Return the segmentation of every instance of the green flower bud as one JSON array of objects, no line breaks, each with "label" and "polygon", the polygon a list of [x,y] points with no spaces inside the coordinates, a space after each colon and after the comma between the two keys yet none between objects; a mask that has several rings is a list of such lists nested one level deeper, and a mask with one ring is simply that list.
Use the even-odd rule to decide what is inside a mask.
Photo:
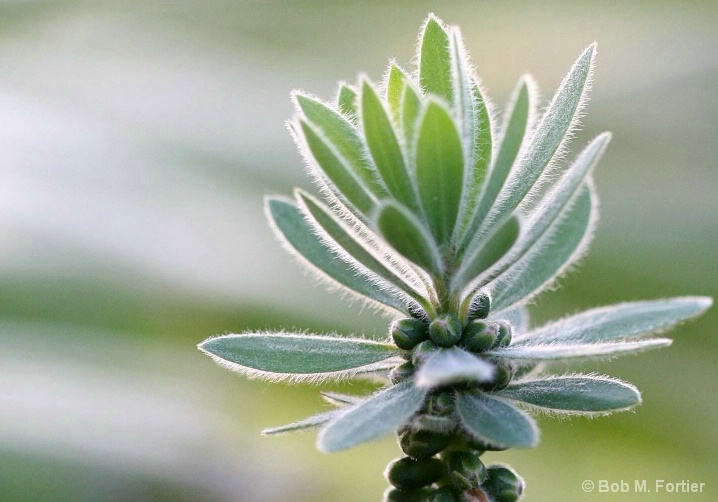
[{"label": "green flower bud", "polygon": [[479,456],[474,453],[466,451],[457,451],[450,454],[447,459],[448,471],[448,475],[454,487],[463,491],[476,489],[487,479],[487,471]]},{"label": "green flower bud", "polygon": [[491,348],[496,342],[500,328],[498,324],[484,321],[474,320],[465,328],[462,334],[460,342],[465,348],[472,352],[479,353]]},{"label": "green flower bud", "polygon": [[428,339],[427,330],[427,324],[418,319],[412,318],[402,318],[392,322],[390,329],[391,336],[395,344],[400,348],[404,350],[411,350],[422,341]]},{"label": "green flower bud", "polygon": [[509,360],[506,363],[498,366],[497,369],[495,379],[495,389],[502,389],[509,385],[509,384],[513,378],[515,371],[513,364]]},{"label": "green flower bud", "polygon": [[454,314],[442,314],[433,320],[429,326],[429,335],[432,341],[437,345],[441,347],[452,347],[460,340],[462,331],[462,325],[459,319]]},{"label": "green flower bud", "polygon": [[514,502],[520,499],[523,491],[524,483],[522,479],[511,469],[505,466],[496,465],[487,469],[488,477],[481,487],[491,498],[497,502]]},{"label": "green flower bud", "polygon": [[475,297],[472,301],[469,309],[468,318],[469,321],[477,319],[484,319],[488,317],[490,310],[490,306],[491,304],[489,296],[484,294],[480,294]]},{"label": "green flower bud", "polygon": [[419,460],[415,460],[408,457],[402,457],[389,464],[385,474],[387,479],[392,485],[401,490],[408,491],[415,490],[432,484],[441,478],[443,471],[443,464],[438,458],[430,458]]},{"label": "green flower bud", "polygon": [[489,390],[499,390],[507,387],[512,380],[515,372],[515,369],[513,365],[510,361],[504,361],[496,366],[496,372],[494,378],[489,382],[480,385],[482,389]]},{"label": "green flower bud", "polygon": [[438,350],[438,347],[431,340],[426,340],[417,345],[412,351],[412,362],[416,368],[417,367],[420,366],[430,355]]},{"label": "green flower bud", "polygon": [[428,414],[436,416],[444,416],[451,415],[454,410],[454,399],[453,392],[441,392],[441,393],[430,395],[425,402],[424,409]]},{"label": "green flower bud", "polygon": [[390,371],[389,376],[390,379],[393,384],[397,384],[407,380],[407,379],[411,378],[415,370],[414,365],[409,361],[395,367]]},{"label": "green flower bud", "polygon": [[388,488],[384,494],[384,502],[425,502],[430,491],[431,490],[427,488],[409,491],[406,491],[395,488]]},{"label": "green flower bud", "polygon": [[428,431],[418,430],[419,431],[410,430],[401,435],[399,443],[401,448],[405,454],[414,459],[423,459],[431,457],[445,449],[452,440],[448,435]]},{"label": "green flower bud", "polygon": [[443,487],[434,490],[430,492],[426,499],[427,502],[457,502],[459,499],[455,496],[453,491],[447,487]]},{"label": "green flower bud", "polygon": [[499,347],[509,347],[512,337],[512,328],[509,323],[501,320],[498,324],[498,333],[496,341],[496,345]]}]

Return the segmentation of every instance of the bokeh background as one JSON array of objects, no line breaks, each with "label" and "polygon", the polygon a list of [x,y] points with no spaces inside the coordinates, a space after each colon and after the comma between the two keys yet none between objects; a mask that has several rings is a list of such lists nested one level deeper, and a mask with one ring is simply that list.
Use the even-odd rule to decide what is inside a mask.
[{"label": "bokeh background", "polygon": [[[491,97],[503,106],[518,76],[527,70],[537,77],[547,101],[579,52],[595,39],[600,46],[593,97],[573,151],[602,130],[613,130],[615,139],[596,174],[603,216],[591,253],[557,292],[546,294],[531,309],[537,321],[612,302],[689,294],[718,295],[718,140],[718,5],[715,1],[557,2],[365,2],[155,1],[4,1],[0,2],[0,501],[312,501],[366,502],[378,500],[385,486],[381,472],[399,450],[390,438],[330,457],[313,450],[314,434],[264,439],[258,431],[311,415],[325,407],[313,388],[248,381],[221,369],[194,348],[208,335],[252,329],[293,327],[383,336],[387,322],[319,287],[279,248],[263,218],[262,194],[289,193],[292,186],[310,187],[283,122],[293,114],[288,95],[296,87],[330,98],[338,80],[353,81],[361,70],[378,81],[390,56],[409,66],[419,26],[429,11],[462,28],[468,48]],[[489,459],[509,462],[528,479],[527,501],[564,500],[716,500],[718,496],[717,308],[673,333],[673,347],[584,369],[618,375],[643,389],[645,404],[635,412],[593,420],[540,420],[544,435],[539,449],[492,454]],[[585,494],[580,487],[583,480],[705,481],[703,494]],[[343,384],[343,391],[368,392],[367,386]]]}]

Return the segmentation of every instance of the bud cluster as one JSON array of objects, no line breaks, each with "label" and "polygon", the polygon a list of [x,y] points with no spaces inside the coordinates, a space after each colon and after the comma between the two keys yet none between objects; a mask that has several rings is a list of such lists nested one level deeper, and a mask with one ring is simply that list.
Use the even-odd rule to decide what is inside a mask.
[{"label": "bud cluster", "polygon": [[407,351],[415,351],[416,347],[427,341],[433,342],[433,346],[444,348],[449,348],[457,345],[473,353],[481,353],[499,347],[505,347],[510,344],[512,334],[511,325],[503,321],[486,321],[490,308],[490,299],[485,296],[480,296],[472,304],[467,322],[464,326],[457,316],[452,313],[443,313],[438,315],[429,323],[421,319],[411,317],[398,319],[393,322],[390,327],[390,332],[393,342],[401,349]]},{"label": "bud cluster", "polygon": [[[497,465],[486,468],[480,458],[482,451],[461,449],[453,445],[452,440],[445,435],[423,431],[405,431],[400,437],[400,444],[407,456],[395,460],[387,467],[386,476],[392,487],[385,492],[384,502],[461,502],[463,493],[483,494],[491,500],[499,502],[514,502],[520,499],[523,489],[523,482],[519,476],[508,467]],[[437,457],[431,453],[443,447],[443,452]]]},{"label": "bud cluster", "polygon": [[[506,387],[514,375],[514,370],[510,363],[498,363],[496,367],[496,375],[491,382],[461,382],[432,391],[427,397],[423,407],[399,433],[399,445],[405,455],[389,464],[386,471],[386,478],[392,486],[385,492],[385,502],[453,502],[463,500],[462,494],[480,492],[494,500],[506,502],[519,500],[523,486],[520,478],[508,468],[500,466],[485,467],[480,457],[485,451],[497,449],[469,435],[458,424],[454,406],[454,389],[474,386],[482,390],[497,390]],[[413,317],[396,320],[391,326],[391,336],[395,344],[404,351],[405,362],[395,367],[390,374],[391,381],[396,384],[412,378],[415,372],[438,351],[456,346],[479,356],[489,350],[510,345],[512,333],[510,324],[502,321],[496,322],[487,320],[490,308],[489,297],[481,297],[473,304],[466,324],[462,324],[458,317],[450,313],[440,313],[430,323]]]},{"label": "bud cluster", "polygon": [[[451,313],[440,313],[431,322],[413,317],[397,319],[390,325],[390,335],[395,344],[404,351],[407,361],[393,369],[390,374],[391,381],[396,384],[411,378],[417,369],[435,352],[443,348],[450,348],[456,346],[475,354],[480,355],[490,350],[509,346],[512,336],[512,327],[507,321],[491,321],[487,320],[490,309],[489,297],[480,295],[472,304],[466,324],[463,324],[457,316]],[[496,375],[492,381],[475,384],[469,381],[465,385],[475,385],[484,390],[499,390],[505,388],[510,382],[515,372],[514,367],[508,362],[497,364]]]}]

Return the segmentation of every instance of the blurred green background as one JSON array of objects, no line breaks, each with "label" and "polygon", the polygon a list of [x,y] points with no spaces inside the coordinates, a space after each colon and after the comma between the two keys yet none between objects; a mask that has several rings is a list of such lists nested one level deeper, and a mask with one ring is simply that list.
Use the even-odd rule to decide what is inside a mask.
[{"label": "blurred green background", "polygon": [[[614,140],[596,175],[603,216],[591,253],[556,292],[544,295],[531,310],[538,321],[613,302],[689,294],[718,296],[718,140],[718,6],[717,2],[389,2],[129,1],[7,1],[0,2],[0,501],[378,501],[385,486],[381,471],[399,451],[390,438],[330,457],[313,450],[314,434],[264,439],[260,429],[301,418],[326,408],[313,388],[249,382],[218,367],[194,348],[208,335],[252,329],[291,327],[384,335],[387,320],[342,302],[301,271],[276,243],[262,215],[262,194],[288,193],[293,185],[311,188],[283,122],[293,114],[288,92],[297,87],[329,99],[338,80],[353,81],[361,70],[378,81],[390,56],[409,66],[419,26],[429,11],[462,28],[473,61],[495,103],[503,106],[517,77],[526,70],[537,77],[547,101],[579,52],[594,39],[600,43],[593,97],[572,151],[603,130],[613,130]],[[544,435],[539,449],[492,454],[489,459],[510,462],[528,481],[526,500],[717,500],[718,494],[717,308],[703,318],[673,332],[674,347],[587,368],[633,381],[644,393],[645,404],[632,413],[593,420],[540,420]],[[705,481],[703,494],[585,494],[580,487],[584,480]],[[344,384],[341,389],[362,394],[366,386]]]}]

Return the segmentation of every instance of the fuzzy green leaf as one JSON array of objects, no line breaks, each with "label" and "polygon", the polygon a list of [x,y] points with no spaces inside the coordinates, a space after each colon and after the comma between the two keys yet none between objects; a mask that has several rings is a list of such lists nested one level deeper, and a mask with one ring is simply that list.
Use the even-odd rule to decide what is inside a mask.
[{"label": "fuzzy green leaf", "polygon": [[485,288],[490,292],[492,299],[492,308],[498,311],[505,309],[530,298],[546,287],[581,255],[591,235],[592,219],[592,190],[586,185],[573,205],[564,209],[561,214],[544,233],[532,248],[518,261]]},{"label": "fuzzy green leaf", "polygon": [[356,90],[346,84],[342,83],[340,86],[337,98],[337,106],[340,112],[342,112],[353,120],[355,120],[357,115],[357,94]]},{"label": "fuzzy green leaf", "polygon": [[481,273],[487,270],[505,256],[514,245],[518,238],[520,230],[520,224],[519,219],[516,215],[512,215],[508,219],[483,241],[481,246],[463,260],[463,264],[452,280],[452,290],[459,292],[479,277]]},{"label": "fuzzy green leaf", "polygon": [[465,235],[474,234],[477,230],[471,226],[480,201],[480,196],[483,190],[492,160],[493,146],[493,133],[490,114],[486,103],[478,84],[472,81],[472,102],[474,109],[475,117],[472,121],[474,125],[473,137],[469,141],[473,153],[471,157],[472,163],[467,173],[464,188],[465,192],[463,200],[463,206],[461,210],[460,233],[459,238],[463,240]]},{"label": "fuzzy green leaf", "polygon": [[320,134],[315,128],[301,119],[300,124],[307,144],[314,158],[335,188],[334,192],[342,201],[347,201],[362,214],[368,215],[377,204],[376,198],[351,169],[346,162]]},{"label": "fuzzy green leaf", "polygon": [[220,336],[205,340],[198,347],[217,362],[229,369],[245,374],[273,380],[302,380],[328,377],[337,378],[353,374],[356,370],[390,358],[400,353],[394,345],[369,340],[304,334],[281,333],[250,333]]},{"label": "fuzzy green leaf", "polygon": [[494,365],[468,352],[457,347],[453,347],[446,349],[440,349],[428,357],[416,374],[415,381],[418,387],[434,388],[459,382],[482,382],[491,380],[496,372]]},{"label": "fuzzy green leaf", "polygon": [[524,226],[527,230],[516,244],[510,257],[502,262],[502,266],[496,267],[477,286],[482,286],[497,277],[529,251],[556,220],[564,209],[571,204],[580,192],[583,185],[605,150],[611,137],[610,133],[603,133],[596,138],[584,149],[570,168],[559,178],[540,204],[532,211],[528,220]]},{"label": "fuzzy green leaf", "polygon": [[318,448],[323,451],[332,452],[346,449],[393,432],[404,423],[422,406],[427,390],[416,388],[411,380],[387,388],[376,393],[358,405],[342,411],[338,417],[323,428],[318,437]]},{"label": "fuzzy green leaf", "polygon": [[522,448],[533,447],[537,445],[539,436],[538,429],[533,420],[525,413],[506,401],[501,400],[484,393],[473,391],[457,392],[456,407],[457,413],[465,430],[478,440],[498,448]]},{"label": "fuzzy green leaf", "polygon": [[430,99],[421,120],[416,147],[416,164],[419,195],[430,228],[439,246],[447,246],[450,241],[456,221],[462,194],[464,162],[461,139],[449,111],[437,101]]},{"label": "fuzzy green leaf", "polygon": [[641,394],[633,385],[609,377],[581,375],[549,377],[545,379],[521,382],[513,384],[501,391],[501,396],[527,403],[534,406],[554,411],[588,415],[632,408],[641,403]]},{"label": "fuzzy green leaf", "polygon": [[589,143],[566,172],[552,183],[553,187],[546,194],[538,205],[533,209],[527,226],[528,230],[526,237],[522,242],[525,249],[530,247],[552,223],[561,211],[579,192],[582,185],[597,164],[607,147],[611,139],[611,133],[602,133]]},{"label": "fuzzy green leaf", "polygon": [[308,217],[336,243],[354,259],[372,272],[396,287],[425,308],[426,300],[413,288],[388,268],[384,263],[380,261],[360,243],[360,237],[342,222],[325,206],[308,194],[300,190],[296,190],[295,193],[301,207],[306,210]]},{"label": "fuzzy green leaf", "polygon": [[443,269],[440,253],[432,237],[422,223],[405,208],[394,202],[388,202],[381,207],[376,217],[376,221],[379,232],[389,244],[407,259],[427,271],[436,275],[440,275]]},{"label": "fuzzy green leaf", "polygon": [[712,304],[712,299],[705,297],[679,297],[650,301],[626,303],[589,310],[546,325],[515,339],[516,343],[523,345],[542,344],[557,342],[564,343],[588,343],[613,341],[641,336],[665,330],[681,322],[702,315]]},{"label": "fuzzy green leaf", "polygon": [[404,71],[395,64],[391,64],[388,72],[386,90],[387,103],[392,119],[397,126],[401,126],[401,113],[402,95],[405,87],[411,79]]},{"label": "fuzzy green leaf", "polygon": [[304,430],[320,426],[330,421],[335,418],[340,414],[341,410],[332,410],[330,411],[321,413],[293,423],[285,425],[262,430],[262,435],[275,435]]},{"label": "fuzzy green leaf", "polygon": [[417,123],[422,107],[422,100],[418,92],[414,89],[413,85],[406,85],[403,91],[401,101],[401,123],[404,135],[405,143],[405,149],[411,157],[410,164],[414,165],[415,161],[413,157],[414,153],[414,147],[416,136]]},{"label": "fuzzy green leaf", "polygon": [[[459,30],[450,30],[450,43],[451,59],[454,89],[453,93],[455,97],[453,107],[462,139],[464,150],[464,156],[467,166],[475,165],[476,153],[480,158],[482,153],[478,147],[479,142],[483,145],[483,141],[479,141],[479,135],[483,129],[479,126],[486,125],[480,107],[486,108],[481,94],[475,95],[478,88],[472,76],[472,72]],[[465,177],[464,193],[468,194],[473,186],[473,177],[474,171],[466,168]]]},{"label": "fuzzy green leaf", "polygon": [[[504,185],[521,147],[530,132],[530,121],[536,99],[532,91],[533,85],[530,76],[524,76],[519,82],[508,107],[502,133],[500,144],[496,158],[490,168],[486,182],[482,184],[480,198],[464,236],[460,251],[464,250],[476,235],[480,227]],[[477,145],[490,144],[490,136],[486,139],[477,136]],[[481,116],[486,115],[488,121],[488,112],[478,110]],[[490,127],[486,127],[481,130],[484,135],[488,134],[483,129],[487,129],[490,135]]]},{"label": "fuzzy green leaf", "polygon": [[363,81],[361,95],[361,112],[362,126],[368,148],[376,166],[377,170],[389,192],[394,198],[413,210],[418,208],[412,182],[408,172],[395,130],[378,94],[368,81]]},{"label": "fuzzy green leaf", "polygon": [[554,157],[561,149],[568,139],[570,130],[576,125],[580,111],[587,97],[595,54],[595,44],[591,44],[580,56],[564,79],[538,125],[529,145],[521,159],[512,171],[507,182],[491,212],[491,221],[498,221],[514,210],[529,192]]},{"label": "fuzzy green leaf", "polygon": [[526,345],[515,345],[505,348],[491,350],[486,354],[508,359],[532,361],[545,361],[588,358],[599,358],[610,357],[666,347],[672,344],[672,340],[663,338],[654,338],[646,340],[599,343],[557,343]]},{"label": "fuzzy green leaf", "polygon": [[322,102],[310,97],[297,93],[295,97],[297,103],[306,118],[322,135],[329,143],[333,145],[337,153],[345,160],[357,177],[363,181],[377,197],[382,198],[386,196],[386,190],[380,182],[373,166],[367,161],[363,144],[357,129],[340,114]]},{"label": "fuzzy green leaf", "polygon": [[337,283],[351,291],[408,315],[412,313],[408,305],[398,297],[377,282],[376,277],[361,264],[355,261],[348,263],[337,257],[337,250],[318,238],[310,224],[306,220],[300,211],[290,202],[283,199],[273,198],[267,198],[266,203],[268,216],[274,224],[274,228],[280,237],[297,253],[319,271]]},{"label": "fuzzy green leaf", "polygon": [[419,65],[419,79],[421,87],[424,92],[433,94],[441,97],[450,103],[453,103],[453,80],[452,75],[451,52],[448,32],[436,17],[430,16],[427,20],[420,40]]}]

